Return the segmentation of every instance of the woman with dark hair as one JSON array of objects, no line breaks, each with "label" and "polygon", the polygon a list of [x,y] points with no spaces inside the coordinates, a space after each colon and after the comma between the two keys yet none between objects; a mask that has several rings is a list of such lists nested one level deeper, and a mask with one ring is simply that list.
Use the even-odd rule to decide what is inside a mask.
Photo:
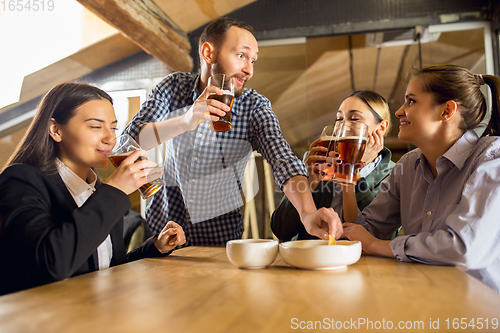
[{"label": "woman with dark hair", "polygon": [[0,276],[0,295],[44,284],[149,256],[160,256],[185,242],[183,229],[171,220],[159,234],[150,238],[143,245],[127,254],[123,239],[123,217],[131,206],[127,195],[158,175],[147,174],[146,169],[157,165],[151,161],[135,161],[148,154],[142,150],[136,151],[126,158],[106,182],[101,183],[91,168],[107,166],[106,146],[114,139],[117,121],[110,96],[98,88],[83,83],[63,83],[52,88],[44,97],[32,122],[23,139],[0,175],[0,262],[3,272]]},{"label": "woman with dark hair", "polygon": [[[499,115],[500,77],[473,74],[465,68],[452,65],[438,65],[413,72],[406,90],[405,103],[395,114],[400,120],[399,137],[419,147],[406,154],[398,161],[391,174],[381,185],[381,191],[371,204],[362,211],[352,223],[345,223],[343,236],[353,240],[361,240],[364,252],[393,257],[404,262],[417,262],[429,264],[462,266],[468,274],[475,277],[500,292],[500,224],[497,219],[500,214],[500,138]],[[491,119],[482,137],[478,137],[474,130],[485,117],[487,108],[486,100],[480,89],[483,84],[489,85],[492,95]],[[405,234],[390,241],[382,240],[402,225]]]},{"label": "woman with dark hair", "polygon": [[[309,174],[307,190],[312,190],[313,198],[317,208],[325,207],[331,209],[342,218],[343,214],[343,206],[351,201],[361,210],[369,204],[378,193],[381,181],[388,176],[394,164],[391,160],[391,152],[384,145],[384,137],[388,132],[390,125],[390,114],[389,107],[385,99],[376,92],[365,90],[358,90],[352,92],[345,98],[336,114],[337,121],[361,122],[368,125],[369,137],[362,161],[366,164],[360,171],[360,178],[355,186],[348,186],[342,187],[331,181],[320,181],[320,171],[326,159],[324,153],[328,149],[319,145],[321,137],[312,142],[305,158],[305,163],[308,168]],[[275,235],[282,241],[289,240],[293,238],[302,239],[318,238],[315,236],[308,234],[300,220],[298,212],[285,196],[271,217],[271,227]]]}]

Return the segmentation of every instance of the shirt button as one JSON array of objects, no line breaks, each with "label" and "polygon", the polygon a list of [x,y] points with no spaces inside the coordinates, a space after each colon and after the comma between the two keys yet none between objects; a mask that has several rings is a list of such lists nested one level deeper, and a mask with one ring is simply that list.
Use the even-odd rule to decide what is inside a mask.
[{"label": "shirt button", "polygon": [[195,179],[190,180],[193,182],[195,182]]},{"label": "shirt button", "polygon": [[190,198],[189,202],[193,202],[192,198],[191,200]]},{"label": "shirt button", "polygon": [[428,211],[427,214],[429,216],[431,216],[432,212],[431,214],[431,211]]},{"label": "shirt button", "polygon": [[198,157],[194,157],[194,160],[197,161],[198,159]]},{"label": "shirt button", "polygon": [[199,136],[201,139],[202,135],[203,134],[198,134],[198,138]]}]

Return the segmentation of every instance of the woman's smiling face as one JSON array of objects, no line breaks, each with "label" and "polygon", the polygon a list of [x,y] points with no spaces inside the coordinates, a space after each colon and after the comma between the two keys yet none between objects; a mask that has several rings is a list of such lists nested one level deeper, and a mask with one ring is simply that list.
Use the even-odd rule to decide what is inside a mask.
[{"label": "woman's smiling face", "polygon": [[115,133],[116,129],[117,121],[112,104],[108,100],[102,99],[88,101],[77,108],[74,116],[65,125],[55,124],[58,134],[56,137],[52,136],[58,144],[59,154],[59,159],[77,174],[82,173],[92,167],[105,167],[108,163],[108,159],[105,154],[104,150],[109,142],[116,137]]},{"label": "woman's smiling face", "polygon": [[409,83],[406,90],[405,99],[405,103],[396,111],[395,115],[400,119],[400,123],[398,137],[403,140],[407,141],[417,146],[428,143],[435,138],[439,132],[441,120],[442,106],[435,103],[434,97],[431,93],[424,91],[422,82],[419,77],[415,77]]},{"label": "woman's smiling face", "polygon": [[350,121],[363,123],[368,125],[368,129],[369,135],[373,133],[378,127],[378,123],[370,107],[359,98],[355,96],[352,96],[345,99],[340,106],[336,116],[338,120]]}]

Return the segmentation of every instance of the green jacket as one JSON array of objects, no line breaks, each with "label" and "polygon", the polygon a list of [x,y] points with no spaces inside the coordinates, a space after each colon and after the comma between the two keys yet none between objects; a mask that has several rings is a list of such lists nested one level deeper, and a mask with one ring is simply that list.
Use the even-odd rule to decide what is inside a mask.
[{"label": "green jacket", "polygon": [[[312,239],[317,237],[308,234],[305,229],[295,208],[285,195],[280,204],[274,212],[271,219],[271,228],[273,232],[280,241],[287,241],[298,235],[298,239]],[[385,146],[381,152],[382,159],[378,166],[364,179],[361,179],[356,186],[356,198],[358,207],[360,211],[370,204],[379,191],[381,182],[389,175],[395,163],[391,161],[391,152]],[[335,194],[335,183],[330,181],[328,182],[321,181],[317,186],[313,192],[313,198],[317,208],[326,207],[330,207]]]}]

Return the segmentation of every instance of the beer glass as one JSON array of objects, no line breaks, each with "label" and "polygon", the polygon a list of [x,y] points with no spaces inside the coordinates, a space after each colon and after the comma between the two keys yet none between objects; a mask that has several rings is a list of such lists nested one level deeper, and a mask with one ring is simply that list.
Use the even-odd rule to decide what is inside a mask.
[{"label": "beer glass", "polygon": [[[337,126],[337,122],[335,125],[329,125],[325,126],[321,134],[319,142],[317,146],[321,146],[327,148],[327,152],[316,152],[316,155],[328,156],[330,151],[334,150],[335,140],[335,130]],[[323,167],[320,172],[319,176],[321,180],[330,181],[332,177],[332,171],[333,171],[332,167]]]},{"label": "beer glass", "polygon": [[[208,99],[215,99],[227,105],[231,108],[233,104],[234,100],[234,87],[233,78],[226,74],[211,74],[208,80],[208,85],[216,87],[223,91],[223,95],[211,94],[208,97]],[[210,121],[209,126],[213,131],[218,132],[223,132],[228,131],[232,128],[231,119],[231,110],[229,110],[225,115],[219,118],[219,120],[214,122]],[[211,114],[218,117],[220,117],[215,114]]]},{"label": "beer glass", "polygon": [[334,150],[340,155],[339,158],[342,163],[334,163],[333,166],[332,180],[339,184],[356,184],[357,178],[357,173],[365,148],[368,136],[368,126],[364,123],[349,121],[342,121],[336,130]]},{"label": "beer glass", "polygon": [[[124,135],[119,136],[108,144],[109,149],[107,149],[108,157],[111,163],[117,168],[123,161],[125,159],[136,150],[140,150],[141,148],[137,142],[133,138],[126,134],[122,134]],[[161,187],[165,185],[165,182],[159,178],[156,178],[141,186],[138,190],[140,194],[143,199],[147,199],[158,191]],[[158,168],[163,169],[160,167],[155,168],[150,168],[149,170],[145,170],[146,173],[154,171],[157,171]],[[138,160],[143,160],[147,158],[141,156]]]}]

